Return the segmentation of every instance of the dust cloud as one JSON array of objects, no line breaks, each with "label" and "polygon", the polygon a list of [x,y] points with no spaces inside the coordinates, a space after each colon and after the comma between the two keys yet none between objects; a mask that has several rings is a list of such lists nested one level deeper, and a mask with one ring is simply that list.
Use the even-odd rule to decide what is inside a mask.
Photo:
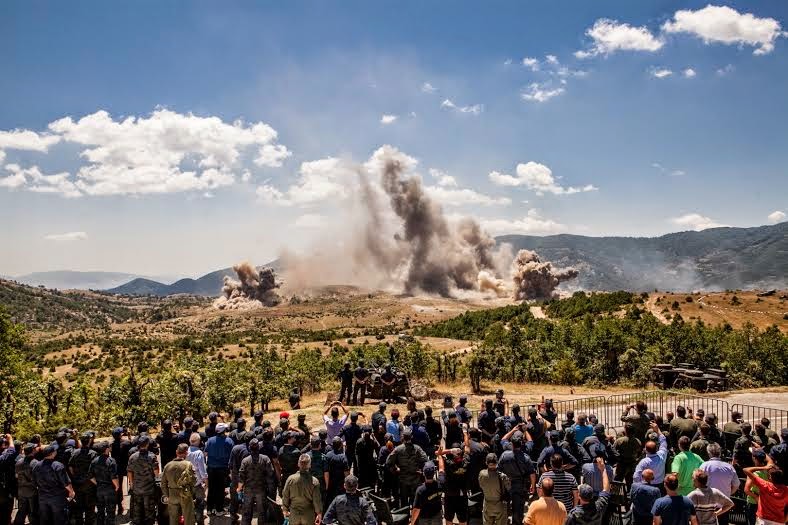
[{"label": "dust cloud", "polygon": [[536,252],[528,250],[520,250],[512,263],[511,273],[514,286],[514,300],[545,299],[553,297],[557,287],[563,282],[578,276],[578,271],[573,268],[556,269],[550,262],[542,262]]},{"label": "dust cloud", "polygon": [[237,274],[238,280],[225,276],[221,296],[213,302],[215,308],[225,310],[246,310],[260,308],[266,306],[273,306],[282,301],[276,290],[280,285],[276,280],[275,271],[271,268],[264,268],[258,271],[250,262],[242,262],[232,267]]}]

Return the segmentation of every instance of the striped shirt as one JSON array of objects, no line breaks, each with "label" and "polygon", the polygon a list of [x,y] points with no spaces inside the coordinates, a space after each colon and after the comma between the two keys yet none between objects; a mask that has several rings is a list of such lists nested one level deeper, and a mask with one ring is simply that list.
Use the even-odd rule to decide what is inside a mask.
[{"label": "striped shirt", "polygon": [[541,489],[542,481],[547,478],[551,478],[554,484],[553,497],[560,502],[563,503],[565,508],[572,509],[575,505],[575,499],[574,494],[578,489],[576,480],[572,474],[560,470],[544,472],[539,479],[537,487]]},{"label": "striped shirt", "polygon": [[687,496],[690,500],[695,505],[696,515],[699,525],[718,525],[718,520],[715,513],[722,508],[733,504],[732,500],[723,493],[717,489],[705,487],[707,488],[697,488],[691,492]]}]

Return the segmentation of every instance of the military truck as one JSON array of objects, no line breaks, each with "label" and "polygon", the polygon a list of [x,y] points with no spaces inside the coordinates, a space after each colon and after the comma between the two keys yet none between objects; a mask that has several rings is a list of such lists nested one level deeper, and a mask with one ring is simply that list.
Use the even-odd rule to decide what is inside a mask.
[{"label": "military truck", "polygon": [[[422,384],[416,381],[411,381],[407,374],[403,371],[399,370],[395,367],[392,367],[392,371],[395,375],[395,381],[392,387],[394,396],[402,398],[412,397],[417,400],[421,401],[427,399],[429,394],[428,389]],[[381,377],[385,370],[385,367],[369,367],[370,378],[367,397],[373,399],[382,399],[383,395],[383,385]]]},{"label": "military truck", "polygon": [[711,368],[704,370],[699,369],[696,365],[689,363],[678,363],[678,365],[666,364],[658,364],[651,368],[652,382],[656,387],[664,389],[674,389],[691,388],[701,392],[715,392],[727,390],[728,386],[727,372],[720,368]]}]

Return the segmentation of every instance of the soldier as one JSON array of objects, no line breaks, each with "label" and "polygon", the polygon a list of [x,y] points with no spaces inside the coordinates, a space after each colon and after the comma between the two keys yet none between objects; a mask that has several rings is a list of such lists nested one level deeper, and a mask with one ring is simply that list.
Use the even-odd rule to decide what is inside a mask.
[{"label": "soldier", "polygon": [[411,513],[411,525],[442,525],[442,512],[441,498],[443,490],[442,483],[435,480],[436,468],[433,462],[429,461],[423,467],[423,474],[425,482],[417,488]]},{"label": "soldier", "polygon": [[339,396],[338,400],[340,403],[345,402],[351,402],[351,394],[353,387],[353,373],[351,370],[351,365],[349,361],[344,364],[343,370],[339,372],[338,377],[341,384]]},{"label": "soldier", "polygon": [[382,395],[383,401],[393,402],[395,401],[393,391],[394,393],[394,385],[396,381],[396,376],[393,372],[390,363],[385,368],[383,372],[380,377],[382,385]]},{"label": "soldier", "polygon": [[175,458],[178,441],[177,435],[172,430],[172,422],[169,418],[162,422],[162,427],[155,440],[160,451],[161,461],[161,469],[165,468],[167,464]]},{"label": "soldier", "polygon": [[114,525],[115,521],[116,495],[119,489],[118,473],[116,461],[110,455],[110,444],[106,442],[101,442],[96,447],[99,454],[91,463],[89,469],[89,476],[96,489],[97,525]]},{"label": "soldier", "polygon": [[311,473],[311,456],[303,453],[298,460],[298,472],[288,477],[282,491],[282,507],[285,517],[289,519],[289,525],[313,525],[320,522],[322,515],[322,503],[320,485],[319,481]]},{"label": "soldier", "polygon": [[345,479],[344,484],[345,493],[337,496],[330,504],[324,516],[322,523],[328,525],[338,523],[341,525],[377,525],[377,521],[372,512],[372,507],[367,499],[358,493],[358,481],[356,477],[352,475],[348,475]]},{"label": "soldier", "polygon": [[176,449],[176,458],[166,465],[162,473],[161,486],[163,500],[168,506],[169,525],[178,525],[180,516],[184,517],[184,525],[195,525],[194,492],[196,477],[195,471],[191,463],[187,458],[189,446],[185,444],[179,444]]},{"label": "soldier", "polygon": [[495,421],[499,415],[493,409],[493,401],[489,399],[484,401],[483,408],[478,417],[477,425],[482,433],[482,438],[485,443],[490,444],[491,441],[496,429]]},{"label": "soldier", "polygon": [[328,482],[328,474],[326,458],[321,449],[323,442],[319,437],[312,437],[311,441],[311,445],[309,453],[310,457],[310,471],[313,476],[319,480],[321,492],[321,501],[325,502],[326,498],[326,489]]},{"label": "soldier", "polygon": [[310,445],[311,428],[306,423],[306,414],[300,413],[297,417],[297,428],[301,433],[298,437],[297,442],[297,446],[301,449]]},{"label": "soldier", "polygon": [[511,486],[510,481],[506,475],[497,471],[498,460],[495,454],[489,453],[486,458],[487,470],[482,470],[479,474],[479,484],[484,496],[483,511],[483,521],[484,525],[506,525],[508,521],[507,515],[508,497],[508,492]]},{"label": "soldier", "polygon": [[279,450],[279,460],[281,468],[281,474],[279,482],[280,493],[288,477],[298,472],[298,462],[301,451],[296,445],[297,433],[293,431],[285,431],[285,442]]},{"label": "soldier", "polygon": [[38,462],[35,457],[38,450],[38,446],[32,443],[28,443],[24,446],[23,453],[24,455],[17,458],[15,465],[15,472],[17,488],[18,509],[14,521],[14,525],[24,525],[26,517],[29,521],[30,525],[38,525],[38,500],[36,488],[32,472]]},{"label": "soldier", "polygon": [[35,465],[32,471],[39,498],[39,524],[44,525],[65,525],[67,521],[67,511],[68,501],[74,497],[74,491],[67,473],[66,468],[63,464],[55,460],[57,453],[57,445],[50,445],[43,450],[43,460]]},{"label": "soldier", "polygon": [[357,441],[354,449],[356,457],[355,465],[360,488],[374,487],[377,477],[377,470],[375,462],[375,453],[378,446],[372,437],[372,427],[365,424],[362,428],[362,435]]},{"label": "soldier", "polygon": [[296,387],[291,390],[288,400],[292,410],[299,410],[301,407],[301,393],[299,388]]},{"label": "soldier", "polygon": [[15,466],[19,450],[21,444],[15,444],[11,434],[6,434],[3,438],[0,444],[0,524],[7,525],[11,523],[11,517],[14,505],[14,498],[16,490]]},{"label": "soldier", "polygon": [[460,424],[469,424],[472,418],[472,415],[470,411],[466,406],[468,400],[467,395],[462,394],[459,398],[459,404],[455,407],[455,411],[459,420]]},{"label": "soldier", "polygon": [[355,463],[355,450],[356,444],[362,434],[362,430],[358,423],[359,416],[361,417],[366,424],[366,417],[361,412],[352,411],[350,414],[350,421],[348,425],[343,428],[340,434],[345,443],[346,453],[347,458],[350,469],[352,470]]},{"label": "soldier", "polygon": [[465,479],[467,462],[459,443],[454,443],[452,449],[438,451],[437,455],[439,474],[439,478],[442,482],[444,491],[443,514],[447,523],[453,523],[455,517],[460,525],[465,525],[468,519],[468,511],[467,484]]},{"label": "soldier", "polygon": [[624,432],[624,436],[617,438],[613,446],[618,459],[615,471],[615,481],[624,481],[629,488],[632,484],[633,474],[643,448],[641,441],[636,436],[640,431],[633,424],[629,422],[625,424]]},{"label": "soldier", "polygon": [[[638,400],[636,403],[625,408],[621,417],[621,421],[632,425],[634,430],[632,437],[642,441],[646,436],[650,428],[650,421],[646,411],[648,411],[647,404],[642,400]],[[631,409],[635,409],[635,414],[630,414]]]},{"label": "soldier", "polygon": [[228,465],[230,470],[230,496],[229,511],[231,518],[231,523],[236,525],[239,521],[239,502],[237,496],[237,489],[239,481],[239,472],[242,460],[249,455],[248,443],[253,438],[253,434],[237,429],[234,431],[237,444],[232,448]]},{"label": "soldier", "polygon": [[353,394],[352,405],[359,405],[359,398],[360,400],[360,405],[364,405],[366,394],[367,385],[369,377],[369,371],[364,367],[364,362],[360,360],[356,369],[353,374]]},{"label": "soldier", "polygon": [[257,439],[252,439],[249,444],[250,455],[243,459],[239,473],[239,479],[238,492],[243,496],[242,525],[250,525],[255,514],[258,516],[258,523],[264,523],[266,512],[268,507],[267,498],[275,500],[276,496],[276,482],[274,469],[270,459],[265,455],[260,453],[260,447]]},{"label": "soldier", "polygon": [[96,520],[96,486],[91,482],[90,473],[90,466],[97,455],[92,449],[94,434],[90,432],[84,432],[80,438],[81,448],[74,449],[69,462],[69,470],[76,497],[73,509],[74,513],[73,520],[76,525],[94,525]]},{"label": "soldier", "polygon": [[142,435],[138,440],[138,451],[130,456],[127,469],[129,491],[133,496],[131,507],[131,521],[136,525],[153,525],[156,519],[157,505],[155,494],[155,482],[160,470],[155,455],[149,452],[150,438]]},{"label": "soldier", "polygon": [[412,443],[412,431],[410,427],[406,427],[402,432],[402,443],[394,449],[387,459],[387,466],[398,472],[400,495],[400,502],[403,507],[412,504],[416,489],[419,485],[420,475],[424,465],[428,460],[428,456],[419,446]]},{"label": "soldier", "polygon": [[348,462],[343,450],[343,446],[341,438],[337,436],[332,440],[332,450],[326,454],[327,472],[327,495],[325,505],[330,504],[333,499],[344,490],[344,479],[350,473]]},{"label": "soldier", "polygon": [[112,432],[113,440],[111,448],[111,455],[117,464],[119,488],[116,494],[117,515],[122,515],[124,511],[123,504],[123,480],[126,475],[129,456],[129,452],[131,445],[128,434],[124,427],[116,427]]},{"label": "soldier", "polygon": [[499,472],[506,475],[511,483],[511,496],[513,523],[519,524],[523,522],[524,516],[524,507],[527,500],[527,493],[534,494],[536,486],[536,472],[533,464],[523,449],[522,434],[516,431],[511,440],[511,450],[504,451],[497,464]]},{"label": "soldier", "polygon": [[493,404],[493,408],[496,413],[497,411],[498,417],[504,417],[508,415],[507,412],[508,402],[505,398],[503,389],[498,389],[496,392],[496,398]]},{"label": "soldier", "polygon": [[378,411],[372,414],[371,421],[373,432],[377,433],[381,425],[383,426],[385,435],[385,431],[386,423],[387,419],[385,413],[387,406],[386,401],[381,401],[378,406]]}]

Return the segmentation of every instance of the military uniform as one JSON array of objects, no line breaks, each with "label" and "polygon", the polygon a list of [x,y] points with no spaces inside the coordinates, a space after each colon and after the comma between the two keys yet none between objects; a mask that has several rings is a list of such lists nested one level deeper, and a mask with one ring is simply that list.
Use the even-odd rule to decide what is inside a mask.
[{"label": "military uniform", "polygon": [[486,469],[479,472],[479,485],[484,495],[483,512],[483,521],[484,525],[506,525],[508,521],[507,514],[507,501],[502,497],[505,491],[510,489],[511,484],[507,476],[495,470],[491,471]]},{"label": "military uniform", "polygon": [[320,486],[322,501],[325,501],[326,495],[325,472],[327,472],[326,456],[319,450],[312,450],[309,452],[311,460],[310,474],[318,480]]},{"label": "military uniform", "polygon": [[29,519],[30,525],[38,525],[38,498],[35,483],[32,472],[38,462],[32,455],[18,457],[15,464],[15,472],[17,487],[17,494],[18,506],[17,513],[14,520],[14,525],[24,525],[26,518]]},{"label": "military uniform", "polygon": [[282,510],[290,512],[289,525],[313,525],[317,514],[322,513],[322,501],[319,481],[309,472],[299,472],[288,477],[285,483],[282,493]]},{"label": "military uniform", "polygon": [[329,477],[325,505],[330,504],[333,499],[338,495],[344,492],[344,484],[345,474],[349,469],[348,463],[344,453],[331,450],[326,455],[326,466]]},{"label": "military uniform", "polygon": [[14,505],[14,497],[16,490],[15,466],[17,458],[17,451],[12,445],[0,454],[0,524],[6,525],[11,523],[11,516]]},{"label": "military uniform", "polygon": [[112,458],[102,454],[95,458],[92,462],[89,469],[89,476],[95,480],[96,492],[97,525],[114,525],[115,521],[116,495],[115,485],[112,480],[118,480],[117,462]]},{"label": "military uniform", "polygon": [[65,467],[62,463],[49,459],[45,459],[33,466],[32,473],[38,491],[39,503],[39,522],[43,525],[65,525],[67,521],[67,486],[71,483]]},{"label": "military uniform", "polygon": [[417,488],[414,498],[413,509],[419,509],[419,516],[417,522],[418,525],[443,525],[441,498],[443,492],[441,484],[437,481],[433,481],[428,483],[424,483]]},{"label": "military uniform", "polygon": [[640,439],[624,435],[624,436],[617,438],[613,445],[613,448],[618,456],[618,460],[615,470],[615,481],[625,481],[628,487],[632,485],[633,475],[643,449]]},{"label": "military uniform", "polygon": [[281,477],[279,481],[279,488],[281,492],[288,477],[298,472],[298,460],[301,453],[300,449],[297,446],[289,444],[284,444],[279,451],[279,461],[281,469]]},{"label": "military uniform", "polygon": [[69,463],[69,467],[72,477],[72,483],[75,493],[75,500],[73,508],[74,512],[73,520],[76,525],[94,525],[96,521],[96,500],[97,496],[96,487],[90,480],[90,466],[97,455],[95,451],[87,447],[76,449],[73,450]]},{"label": "military uniform", "polygon": [[650,420],[646,413],[636,413],[630,414],[628,409],[621,417],[621,421],[624,423],[630,423],[634,428],[634,437],[640,440],[646,439],[645,438],[650,429]]},{"label": "military uniform", "polygon": [[334,499],[330,504],[323,518],[323,523],[327,525],[337,523],[341,525],[377,525],[377,521],[373,515],[372,508],[368,500],[357,492],[350,494],[341,494]]},{"label": "military uniform", "polygon": [[404,506],[411,504],[417,488],[420,482],[420,475],[424,464],[428,461],[428,457],[424,451],[417,445],[410,443],[403,443],[395,448],[387,459],[387,465],[390,467],[396,466],[399,470],[399,485],[401,504]]},{"label": "military uniform", "polygon": [[240,482],[243,486],[243,492],[244,496],[241,521],[242,525],[250,525],[255,511],[258,516],[258,523],[264,523],[267,506],[266,498],[276,499],[276,482],[274,469],[270,459],[265,454],[253,453],[242,460],[239,472]]},{"label": "military uniform", "polygon": [[511,498],[513,523],[519,524],[523,522],[524,514],[524,508],[530,486],[530,478],[531,474],[537,474],[534,466],[530,459],[520,447],[518,449],[505,451],[501,456],[498,463],[498,470],[509,478],[511,485]]},{"label": "military uniform", "polygon": [[238,522],[238,513],[240,505],[237,496],[237,489],[239,481],[239,471],[242,460],[249,455],[249,450],[245,442],[234,446],[231,451],[229,463],[230,471],[230,494],[229,512],[231,516],[231,520],[234,524]]},{"label": "military uniform", "polygon": [[156,518],[157,509],[155,477],[157,466],[156,456],[148,451],[138,451],[130,456],[127,468],[133,475],[133,483],[130,490],[132,495],[131,514],[131,520],[134,525],[153,525]]},{"label": "military uniform", "polygon": [[359,480],[359,488],[374,487],[377,479],[377,468],[375,460],[376,443],[371,439],[366,439],[362,437],[357,440],[355,448],[356,460],[356,474]]},{"label": "military uniform", "polygon": [[194,506],[193,489],[196,478],[192,464],[184,458],[176,458],[165,465],[161,479],[161,487],[163,496],[168,498],[169,525],[178,525],[180,516],[183,515],[185,525],[192,525],[196,524]]}]

